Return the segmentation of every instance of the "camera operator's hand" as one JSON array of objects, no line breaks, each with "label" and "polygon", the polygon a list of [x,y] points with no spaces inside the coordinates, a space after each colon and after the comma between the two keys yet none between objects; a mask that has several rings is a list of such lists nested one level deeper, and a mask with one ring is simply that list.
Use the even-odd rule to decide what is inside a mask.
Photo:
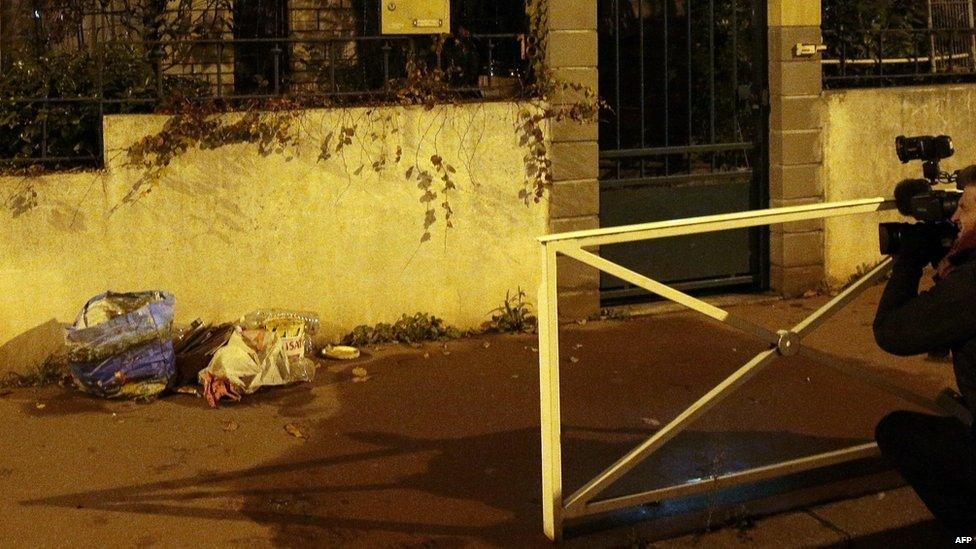
[{"label": "camera operator's hand", "polygon": [[931,263],[932,267],[938,269],[940,264],[949,252],[949,248],[942,246],[941,243],[937,243],[936,249],[932,255],[930,263]]},{"label": "camera operator's hand", "polygon": [[921,268],[930,263],[936,266],[945,254],[945,250],[941,242],[942,235],[933,225],[925,223],[916,223],[909,231],[905,231],[899,252],[896,257],[897,263],[910,265]]}]

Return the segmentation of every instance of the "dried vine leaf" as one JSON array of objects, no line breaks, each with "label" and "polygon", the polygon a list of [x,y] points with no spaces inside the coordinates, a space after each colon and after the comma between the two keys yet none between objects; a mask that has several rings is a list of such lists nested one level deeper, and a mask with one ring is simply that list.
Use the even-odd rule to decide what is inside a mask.
[{"label": "dried vine leaf", "polygon": [[285,425],[284,430],[290,435],[296,438],[303,440],[307,440],[309,437],[306,429],[302,426],[296,423],[290,423]]}]

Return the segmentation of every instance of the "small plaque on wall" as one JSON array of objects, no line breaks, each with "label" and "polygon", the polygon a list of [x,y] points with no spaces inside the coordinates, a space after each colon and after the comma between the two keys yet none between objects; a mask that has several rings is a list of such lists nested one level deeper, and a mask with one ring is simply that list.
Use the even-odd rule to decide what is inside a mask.
[{"label": "small plaque on wall", "polygon": [[450,34],[450,0],[381,0],[381,30],[383,34]]}]

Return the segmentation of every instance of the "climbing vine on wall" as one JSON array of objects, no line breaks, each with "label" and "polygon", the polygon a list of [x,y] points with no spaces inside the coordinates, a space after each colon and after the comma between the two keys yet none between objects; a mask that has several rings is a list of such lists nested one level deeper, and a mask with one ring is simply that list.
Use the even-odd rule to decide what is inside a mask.
[{"label": "climbing vine on wall", "polygon": [[[232,145],[252,144],[260,155],[283,155],[288,161],[312,147],[319,162],[339,162],[348,176],[358,176],[367,170],[398,174],[417,188],[419,201],[425,207],[421,243],[431,239],[431,228],[440,221],[449,229],[456,224],[451,198],[458,187],[457,168],[464,160],[437,150],[436,131],[429,132],[434,152],[426,157],[405,157],[402,140],[395,138],[399,128],[385,107],[435,108],[470,100],[452,87],[461,69],[452,64],[432,64],[426,59],[441,59],[449,37],[433,38],[428,54],[407,58],[405,76],[391,81],[383,99],[372,107],[351,108],[325,96],[293,96],[237,105],[233,113],[215,100],[202,100],[196,97],[174,97],[162,112],[171,115],[158,132],[144,137],[121,152],[125,165],[138,175],[119,206],[143,199],[167,177],[175,161],[190,150],[213,150]],[[521,39],[522,55],[531,70],[522,82],[522,92],[514,110],[513,136],[523,150],[524,175],[516,195],[527,205],[543,201],[554,179],[545,128],[548,123],[567,120],[582,123],[594,122],[602,105],[594,90],[580,84],[559,80],[546,64],[548,16],[545,0],[526,0],[528,31]],[[338,112],[334,128],[314,128],[307,118],[310,108],[332,108]],[[354,145],[369,153],[350,165],[345,154]],[[435,123],[446,125],[452,122],[448,117],[433,113]],[[417,145],[418,152],[428,137],[426,132]],[[31,201],[17,203],[21,209]]]}]

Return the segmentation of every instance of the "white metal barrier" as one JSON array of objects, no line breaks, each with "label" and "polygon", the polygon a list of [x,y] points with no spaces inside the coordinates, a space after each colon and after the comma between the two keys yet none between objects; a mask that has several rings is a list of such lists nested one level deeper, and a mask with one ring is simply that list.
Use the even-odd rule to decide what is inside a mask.
[{"label": "white metal barrier", "polygon": [[[551,540],[561,539],[564,519],[581,517],[771,478],[872,456],[877,453],[876,443],[865,444],[634,494],[606,499],[597,499],[600,493],[779,357],[800,355],[854,377],[922,407],[941,413],[965,414],[933,399],[892,383],[864,367],[836,362],[823,353],[802,344],[803,338],[886,274],[890,267],[891,259],[884,261],[794,327],[774,332],[614,263],[583,249],[597,246],[882,211],[895,208],[893,201],[877,198],[753,211],[551,235],[540,238],[543,279],[539,294],[540,381],[544,530]],[[769,348],[759,353],[656,432],[604,471],[567,497],[563,496],[562,479],[557,291],[557,253],[570,257],[756,337],[769,344]]]}]

